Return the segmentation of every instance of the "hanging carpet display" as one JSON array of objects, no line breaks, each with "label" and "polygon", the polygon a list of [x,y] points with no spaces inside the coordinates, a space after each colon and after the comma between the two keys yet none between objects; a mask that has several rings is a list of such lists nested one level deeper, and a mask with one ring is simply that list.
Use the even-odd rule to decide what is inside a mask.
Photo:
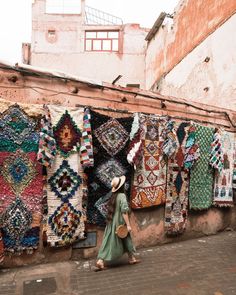
[{"label": "hanging carpet display", "polygon": [[[134,209],[148,207],[165,203],[166,195],[166,161],[162,150],[165,140],[166,134],[168,134],[168,129],[170,125],[167,117],[160,117],[153,115],[148,116],[143,114],[139,114],[139,123],[140,129],[136,134],[131,142],[127,158],[131,164],[135,164],[136,168],[134,175],[134,179],[131,191],[131,207]],[[167,144],[167,148],[168,154],[172,149],[171,144]]]},{"label": "hanging carpet display", "polygon": [[[196,128],[196,132],[194,136],[191,132],[187,141],[187,146],[191,147],[192,139],[192,135],[196,140],[197,144],[199,145],[200,155],[198,159],[191,169],[190,174],[189,202],[190,209],[194,209],[198,210],[207,209],[212,206],[213,184],[213,168],[209,165],[210,161],[211,151],[211,144],[213,141],[214,132],[214,128],[207,127],[196,124],[194,124]],[[189,163],[192,161],[188,161],[186,165],[189,167]]]},{"label": "hanging carpet display", "polygon": [[[215,175],[215,180],[213,198],[213,204],[220,207],[226,207],[233,206],[233,180],[234,158],[234,134],[223,130],[218,130],[215,134],[215,139],[212,145],[212,152],[211,163],[213,167],[217,168]],[[216,166],[215,163],[219,163],[221,164]]]},{"label": "hanging carpet display", "polygon": [[0,115],[0,172],[0,208],[2,232],[5,251],[20,254],[24,249],[30,254],[33,249],[37,248],[39,241],[39,234],[41,218],[42,202],[42,166],[36,161],[39,138],[38,121],[29,116],[24,110],[17,105],[12,105]]},{"label": "hanging carpet display", "polygon": [[174,235],[183,233],[186,227],[187,220],[188,200],[189,173],[187,168],[184,167],[185,149],[186,142],[188,135],[190,123],[186,122],[180,123],[175,123],[176,136],[178,144],[176,145],[176,149],[174,153],[170,156],[168,161],[167,182],[167,192],[165,210],[165,229],[166,233],[170,235]]},{"label": "hanging carpet display", "polygon": [[4,246],[2,236],[2,232],[0,227],[0,264],[3,263],[4,259]]},{"label": "hanging carpet display", "polygon": [[106,204],[109,199],[109,193],[111,189],[111,179],[116,176],[126,175],[125,191],[127,195],[129,195],[131,174],[131,167],[128,163],[126,158],[127,156],[127,150],[129,143],[129,136],[133,120],[133,117],[123,118],[119,118],[117,119],[91,111],[91,120],[93,140],[94,156],[94,168],[87,171],[88,179],[88,203],[87,214],[89,223],[101,226],[105,226]]},{"label": "hanging carpet display", "polygon": [[[85,227],[84,223],[86,216],[84,206],[84,200],[87,191],[83,169],[86,166],[93,165],[90,120],[90,116],[89,111],[82,108],[73,108],[58,106],[48,106],[53,133],[48,129],[50,138],[54,137],[56,144],[56,154],[54,159],[54,147],[48,146],[44,139],[45,135],[42,139],[40,153],[38,156],[39,161],[44,162],[47,167],[47,194],[48,212],[46,232],[48,244],[52,246],[63,246],[73,242],[79,239],[83,239]],[[41,152],[46,149],[47,155]],[[48,122],[46,126],[51,126]]]},{"label": "hanging carpet display", "polygon": [[234,144],[235,148],[234,146],[234,160],[233,175],[233,188],[235,191],[236,187],[236,144]]}]

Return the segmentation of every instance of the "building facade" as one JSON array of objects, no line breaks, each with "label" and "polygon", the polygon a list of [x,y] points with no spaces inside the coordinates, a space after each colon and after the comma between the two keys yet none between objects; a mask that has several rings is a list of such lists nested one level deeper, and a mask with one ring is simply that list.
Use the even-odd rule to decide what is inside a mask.
[{"label": "building facade", "polygon": [[[54,8],[54,14],[52,9],[46,5],[51,4],[46,0],[36,0],[32,6],[32,40],[30,48],[27,43],[23,45],[23,58],[25,62],[35,66],[45,67],[61,71],[88,78],[97,79],[111,83],[119,76],[119,84],[123,86],[131,85],[145,89],[145,63],[146,43],[145,39],[148,29],[142,28],[137,24],[122,24],[122,20],[105,13],[99,11],[85,6],[85,0],[81,1],[81,12],[76,14],[62,13]],[[26,53],[30,51],[30,54]]]}]

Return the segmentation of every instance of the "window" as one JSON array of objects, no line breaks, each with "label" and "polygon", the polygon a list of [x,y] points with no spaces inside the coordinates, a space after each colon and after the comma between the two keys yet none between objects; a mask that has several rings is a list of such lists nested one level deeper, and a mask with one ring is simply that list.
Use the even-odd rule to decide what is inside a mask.
[{"label": "window", "polygon": [[52,29],[49,29],[46,34],[46,38],[49,43],[55,43],[57,41],[57,37],[56,30]]},{"label": "window", "polygon": [[55,30],[48,30],[48,37],[52,37],[53,38],[56,34]]},{"label": "window", "polygon": [[117,52],[119,49],[119,32],[117,31],[86,31],[85,34],[85,50],[88,51],[108,51]]}]

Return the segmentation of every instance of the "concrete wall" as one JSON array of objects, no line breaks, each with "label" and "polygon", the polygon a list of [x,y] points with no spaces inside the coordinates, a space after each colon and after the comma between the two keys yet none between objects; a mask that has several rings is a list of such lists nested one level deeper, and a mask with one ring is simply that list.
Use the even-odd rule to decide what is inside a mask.
[{"label": "concrete wall", "polygon": [[[128,84],[139,84],[143,89],[145,85],[145,60],[146,44],[145,37],[148,31],[136,24],[129,24],[121,26],[88,26],[84,25],[84,18],[80,15],[59,15],[45,14],[45,0],[36,0],[33,5],[32,14],[32,31],[31,62],[32,65],[46,67],[50,69],[55,69],[72,74],[105,81],[110,83],[119,75],[123,75],[118,84],[125,86]],[[84,49],[85,30],[120,30],[120,45],[119,52],[89,52]],[[48,30],[56,30],[56,37],[52,41],[48,36]]]},{"label": "concrete wall", "polygon": [[[198,64],[198,73],[195,79],[195,86],[201,80],[205,79],[212,82],[210,86],[218,89],[213,93],[209,94],[209,98],[214,96],[222,85],[220,96],[225,89],[225,85],[223,81],[227,80],[226,84],[231,82],[229,76],[234,74],[232,69],[235,57],[235,34],[232,27],[236,25],[234,18],[230,19],[232,15],[236,12],[236,2],[233,0],[223,0],[219,1],[209,0],[182,0],[176,9],[172,25],[161,27],[152,40],[148,43],[146,63],[146,88],[161,91],[158,87],[161,78],[165,76],[185,58],[185,67],[179,67],[175,72],[175,78],[172,77],[171,82],[176,78],[179,81],[175,83],[175,87],[181,87],[183,80],[187,83],[189,77],[186,72],[190,73],[195,65]],[[193,85],[190,83],[188,87],[189,91],[184,95],[180,96],[190,99],[198,97],[199,91],[190,91]],[[210,63],[213,67],[209,70],[209,66],[202,63],[207,55],[212,57]],[[200,95],[199,100],[205,99],[205,92],[204,96]],[[224,68],[220,78],[218,73]],[[201,51],[196,51],[198,46],[201,47]],[[235,94],[232,92],[227,94],[228,96]],[[210,40],[204,40],[213,35]],[[207,100],[207,102],[214,103],[214,101]],[[181,94],[174,92],[177,96]],[[195,54],[190,53],[195,50]],[[214,76],[217,76],[215,81],[214,81]],[[206,84],[203,88],[208,87]],[[199,74],[201,71],[201,78]],[[178,82],[182,79],[181,83]],[[203,52],[203,46],[205,51]]]},{"label": "concrete wall", "polygon": [[148,45],[146,53],[146,65],[145,63],[146,70],[146,74],[145,78],[146,84],[145,86],[147,90],[148,89],[158,90],[156,86],[157,86],[158,77],[164,72],[161,70],[165,68],[166,60],[166,53],[165,55],[166,47],[165,49],[166,44],[166,40],[167,38],[171,38],[172,35],[173,37],[173,32],[170,28],[170,23],[167,19],[164,24],[166,25],[161,26],[156,34],[148,44]]},{"label": "concrete wall", "polygon": [[236,23],[236,14],[235,14],[190,53],[160,81],[158,91],[165,95],[170,95],[178,97],[188,98],[194,101],[202,102],[236,110],[236,82],[235,78],[236,74],[236,37],[235,33]]},{"label": "concrete wall", "polygon": [[[158,47],[160,49],[156,52],[155,59],[155,80],[151,81],[148,81],[147,86],[148,90],[156,81],[158,81],[162,75],[166,74],[196,47],[206,38],[218,28],[236,12],[236,2],[233,0],[222,0],[218,1],[212,0],[181,0],[177,8],[175,9],[174,20],[171,32],[164,34],[164,37],[158,32],[155,38],[150,41],[149,44],[154,42],[165,44]],[[150,67],[154,66],[147,62],[146,69],[148,73]],[[147,49],[147,55],[150,54]]]},{"label": "concrete wall", "polygon": [[[221,109],[202,104],[186,105],[185,101],[157,95],[153,92],[141,91],[133,92],[126,88],[119,87],[106,84],[102,87],[98,85],[63,78],[59,79],[47,73],[47,77],[40,77],[40,72],[35,71],[31,72],[29,68],[24,68],[20,73],[21,67],[14,69],[0,64],[0,98],[6,100],[8,104],[17,102],[24,107],[29,106],[26,104],[39,104],[48,103],[66,106],[85,105],[138,112],[143,112],[174,116],[177,113],[186,112],[186,117],[202,119],[213,127],[217,124],[222,124],[232,131],[235,131],[229,119],[225,114],[225,109]],[[225,229],[236,229],[236,208],[220,209],[214,208],[201,212],[190,211],[189,216],[187,230],[181,237],[171,238],[166,237],[164,230],[164,205],[151,208],[132,211],[131,217],[131,221],[133,229],[133,238],[137,247],[146,247],[214,234]],[[88,231],[97,231],[97,247],[80,250],[74,250],[70,247],[56,248],[44,247],[41,238],[39,248],[33,255],[25,255],[5,259],[4,266],[26,265],[27,264],[49,262],[92,257],[96,254],[101,243],[103,230],[94,226],[89,226]],[[130,114],[123,114],[106,111],[99,111],[115,117],[126,116]],[[236,112],[228,113],[233,119],[234,123],[236,120]],[[165,100],[165,108],[162,107],[163,100]],[[78,88],[77,94],[73,89]],[[213,110],[209,114],[206,110]]]}]

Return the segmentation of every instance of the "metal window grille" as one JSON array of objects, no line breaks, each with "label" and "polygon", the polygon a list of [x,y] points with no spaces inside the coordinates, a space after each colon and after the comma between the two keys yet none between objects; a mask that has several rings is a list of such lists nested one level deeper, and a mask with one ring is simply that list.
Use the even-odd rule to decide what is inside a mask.
[{"label": "metal window grille", "polygon": [[86,6],[85,9],[86,24],[91,25],[122,25],[123,23],[122,19],[118,17],[112,15],[88,6]]}]

